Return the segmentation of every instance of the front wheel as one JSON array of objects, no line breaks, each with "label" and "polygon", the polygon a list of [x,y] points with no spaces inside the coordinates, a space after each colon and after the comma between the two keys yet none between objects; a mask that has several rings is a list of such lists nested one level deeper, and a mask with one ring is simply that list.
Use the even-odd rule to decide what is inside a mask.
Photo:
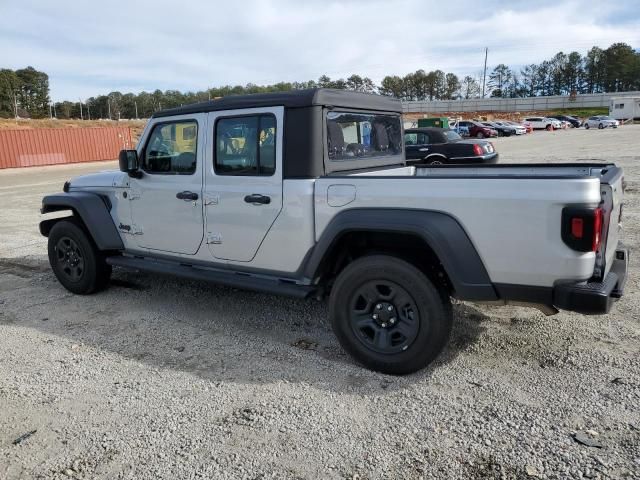
[{"label": "front wheel", "polygon": [[481,139],[483,139],[485,137],[483,133],[481,132],[479,132],[476,134],[476,138]]},{"label": "front wheel", "polygon": [[351,263],[341,272],[333,286],[329,304],[330,317],[333,329],[342,347],[359,362],[373,370],[390,374],[407,374],[422,369],[435,359],[447,343],[452,328],[452,316],[450,300],[446,293],[438,290],[425,274],[404,260],[386,255],[372,255],[363,257]]},{"label": "front wheel", "polygon": [[598,126],[599,129],[603,129],[604,127],[604,126],[601,122]]},{"label": "front wheel", "polygon": [[554,127],[551,125],[547,125],[546,128],[547,131],[553,131]]},{"label": "front wheel", "polygon": [[83,227],[76,220],[61,220],[54,225],[49,233],[48,244],[48,255],[50,264],[57,279],[67,290],[77,294],[89,294],[100,290],[106,286],[111,274],[111,266],[106,263],[102,254],[97,248]]},{"label": "front wheel", "polygon": [[588,123],[585,123],[584,128],[588,130],[590,127]]}]

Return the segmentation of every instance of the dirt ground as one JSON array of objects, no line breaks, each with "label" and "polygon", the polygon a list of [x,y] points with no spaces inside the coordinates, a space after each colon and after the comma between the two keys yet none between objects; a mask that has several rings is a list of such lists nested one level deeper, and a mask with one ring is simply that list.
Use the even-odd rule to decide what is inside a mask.
[{"label": "dirt ground", "polygon": [[181,478],[458,478],[462,479],[587,478],[640,478],[640,289],[638,252],[640,248],[640,126],[627,126],[614,130],[566,130],[493,140],[504,162],[540,162],[613,161],[624,168],[626,183],[623,239],[633,253],[625,296],[607,316],[589,317],[564,312],[547,318],[536,310],[455,303],[455,326],[450,346],[430,368],[407,377],[392,377],[364,370],[343,353],[327,324],[325,305],[116,270],[110,289],[89,297],[72,296],[57,283],[46,260],[46,240],[38,234],[39,208],[42,195],[61,190],[64,181],[75,175],[116,167],[115,162],[0,171],[0,478],[172,479]]}]

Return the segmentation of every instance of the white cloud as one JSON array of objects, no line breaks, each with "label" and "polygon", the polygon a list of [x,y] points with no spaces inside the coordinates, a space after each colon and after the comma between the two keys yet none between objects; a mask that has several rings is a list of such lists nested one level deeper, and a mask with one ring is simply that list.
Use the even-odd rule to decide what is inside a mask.
[{"label": "white cloud", "polygon": [[379,81],[385,74],[403,74],[421,68],[429,70],[438,68],[460,74],[476,74],[481,70],[485,46],[489,47],[489,66],[499,63],[518,65],[542,61],[561,50],[584,52],[594,44],[605,47],[618,40],[640,47],[640,15],[636,2],[540,1],[536,2],[468,1],[444,2],[359,0],[337,2],[317,0],[302,2],[293,0],[273,1],[248,0],[233,2],[122,1],[92,2],[61,0],[54,2],[23,0],[18,4],[0,4],[0,67],[19,68],[29,65],[49,73],[52,95],[56,99],[85,97],[115,90],[130,91],[161,89],[199,90],[213,85],[257,83],[315,79],[322,74],[340,78],[356,72]]}]

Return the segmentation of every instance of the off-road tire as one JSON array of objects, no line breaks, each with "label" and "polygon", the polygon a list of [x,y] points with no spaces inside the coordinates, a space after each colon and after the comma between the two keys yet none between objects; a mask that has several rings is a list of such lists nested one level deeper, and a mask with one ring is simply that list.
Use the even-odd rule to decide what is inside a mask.
[{"label": "off-road tire", "polygon": [[[435,359],[448,342],[452,326],[452,313],[450,299],[447,293],[436,288],[424,273],[409,263],[397,257],[385,255],[372,255],[362,257],[349,264],[340,274],[333,285],[329,305],[330,318],[334,332],[343,348],[355,359],[369,369],[389,374],[408,374],[422,369]],[[384,310],[393,305],[397,312],[399,321],[385,333],[400,342],[394,346],[391,342],[388,349],[381,351],[374,343],[378,331],[368,326],[361,330],[358,321],[371,322],[366,316],[375,313],[380,304],[385,304]],[[363,289],[368,291],[370,285],[375,285],[374,290],[380,294],[382,284],[388,284],[396,291],[395,298],[387,300],[370,298],[366,301],[360,293]],[[404,336],[399,330],[402,321],[402,331],[415,328],[411,341],[404,344],[397,339]],[[362,311],[358,302],[368,302]],[[373,331],[374,340],[370,339],[369,328]],[[410,302],[412,310],[403,310]]]},{"label": "off-road tire", "polygon": [[48,242],[48,256],[51,267],[57,279],[65,288],[73,293],[84,295],[94,293],[103,289],[108,285],[112,269],[110,265],[106,264],[104,255],[97,248],[94,242],[82,224],[71,217],[70,219],[61,220],[54,224],[49,233]]}]

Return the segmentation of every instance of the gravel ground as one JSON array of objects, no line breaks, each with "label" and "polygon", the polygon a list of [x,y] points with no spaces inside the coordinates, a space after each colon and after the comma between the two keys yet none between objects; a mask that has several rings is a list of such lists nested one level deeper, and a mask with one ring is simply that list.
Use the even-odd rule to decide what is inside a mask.
[{"label": "gravel ground", "polygon": [[[45,241],[37,233],[39,201],[44,193],[59,190],[67,177],[106,168],[101,164],[0,171],[0,478],[92,479],[289,478],[458,478],[462,479],[579,478],[640,478],[640,295],[637,255],[631,257],[631,270],[625,297],[608,316],[587,317],[565,312],[548,318],[532,309],[454,304],[455,325],[451,344],[433,366],[417,374],[404,377],[386,376],[357,367],[342,351],[329,328],[325,303],[299,301],[116,270],[112,287],[89,298],[70,295],[55,281],[46,261]],[[502,162],[612,160],[626,169],[625,241],[634,252],[640,251],[640,125],[616,130],[541,132],[522,138],[496,139]]]}]

